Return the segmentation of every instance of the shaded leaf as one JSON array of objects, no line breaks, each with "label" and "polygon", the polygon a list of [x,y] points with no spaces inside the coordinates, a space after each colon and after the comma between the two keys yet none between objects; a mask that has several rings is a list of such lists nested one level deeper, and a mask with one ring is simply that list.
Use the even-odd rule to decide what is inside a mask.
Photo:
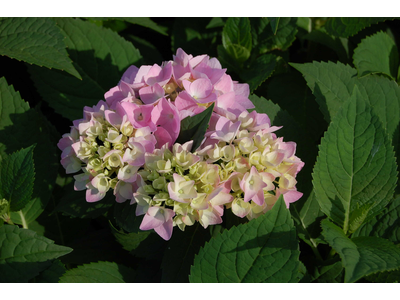
[{"label": "shaded leaf", "polygon": [[277,57],[271,54],[265,54],[260,56],[250,65],[248,69],[240,73],[241,78],[247,83],[249,84],[250,90],[251,93],[267,79],[271,76],[275,69]]},{"label": "shaded leaf", "polygon": [[350,100],[346,102],[334,118],[321,142],[319,154],[313,173],[313,182],[317,199],[323,212],[332,220],[344,229],[345,233],[355,230],[352,225],[357,222],[358,212],[368,206],[364,220],[370,218],[377,214],[386,206],[393,194],[397,178],[396,163],[393,150],[386,133],[378,119],[367,102],[362,97],[356,86]]},{"label": "shaded leaf", "polygon": [[361,225],[358,230],[353,233],[352,237],[365,236],[372,236],[381,237],[389,240],[395,244],[400,244],[400,197],[398,196],[390,201],[389,205],[377,216],[368,222]]},{"label": "shaded leaf", "polygon": [[355,50],[353,55],[354,63],[358,71],[358,75],[361,77],[373,73],[383,73],[389,76],[394,80],[396,80],[399,66],[399,55],[397,47],[394,40],[390,38],[388,34],[383,32],[379,32],[371,36],[364,38]]},{"label": "shaded leaf", "polygon": [[59,203],[55,209],[57,211],[61,212],[66,215],[71,217],[78,218],[96,218],[106,213],[115,203],[115,197],[110,190],[103,199],[99,201],[95,202],[86,202],[86,195],[85,191],[75,191],[73,188],[73,184],[69,184],[64,188],[65,196],[61,198]]},{"label": "shaded leaf", "polygon": [[[248,18],[244,17],[230,17],[226,22],[222,34],[222,44],[229,53],[228,46],[234,44],[242,47],[246,49],[250,52],[252,48],[251,26]],[[234,57],[236,56],[231,56]]]},{"label": "shaded leaf", "polygon": [[64,37],[52,19],[48,18],[39,18],[32,17],[28,18],[0,18],[0,55],[5,55],[18,60],[22,60],[28,63],[55,69],[64,70],[77,78],[81,79],[80,75],[74,67],[71,60],[68,55],[64,41]]},{"label": "shaded leaf", "polygon": [[8,200],[10,204],[10,211],[17,211],[22,209],[31,199],[35,173],[33,158],[33,151],[36,145],[33,145],[28,148],[22,149],[3,159],[0,165],[0,198],[4,198]]},{"label": "shaded leaf", "polygon": [[113,262],[96,262],[94,263],[86,264],[73,269],[68,270],[60,279],[59,283],[118,283],[133,282],[136,275],[132,269],[128,268],[123,265],[117,264]]},{"label": "shaded leaf", "polygon": [[41,272],[38,276],[34,278],[34,282],[37,283],[58,283],[60,278],[66,271],[66,269],[64,265],[60,260],[56,259],[55,259],[50,267]]},{"label": "shaded leaf", "polygon": [[181,122],[181,126],[179,135],[175,143],[183,144],[188,141],[193,140],[192,151],[195,151],[201,144],[204,138],[207,129],[209,125],[210,118],[214,108],[214,103],[202,112],[194,116],[184,118]]},{"label": "shaded leaf", "polygon": [[32,200],[27,203],[21,212],[12,212],[11,217],[12,221],[18,224],[29,223],[39,216],[44,209],[51,195],[51,192],[54,185],[59,164],[59,159],[55,145],[54,137],[53,133],[54,129],[47,119],[34,109],[29,109],[29,105],[21,99],[19,93],[15,91],[13,87],[8,85],[4,78],[0,78],[0,157],[5,157],[22,148],[26,148],[36,143],[33,159],[35,164],[35,178],[32,197]]},{"label": "shaded leaf", "polygon": [[136,205],[132,205],[131,206],[130,201],[126,201],[123,203],[115,203],[113,215],[117,225],[127,232],[140,232],[139,227],[141,223],[142,219],[142,217],[136,216]]},{"label": "shaded leaf", "polygon": [[298,243],[293,222],[282,197],[280,197],[272,209],[265,214],[256,219],[225,231],[208,242],[195,258],[189,278],[190,282],[298,282],[300,278],[299,265],[299,256]]},{"label": "shaded leaf", "polygon": [[205,242],[210,239],[210,231],[201,227],[199,223],[194,224],[196,225],[184,227],[186,231],[176,230],[168,243],[168,245],[164,253],[161,266],[162,270],[162,282],[181,283],[189,282],[189,276],[190,268],[193,263],[195,255],[198,254],[200,247],[204,246]]},{"label": "shaded leaf", "polygon": [[26,229],[21,229],[17,226],[11,225],[5,225],[0,228],[0,282],[26,282],[37,275],[44,270],[51,266],[51,260],[66,254],[72,251],[72,249],[64,246],[55,245],[53,241],[38,235],[33,231]]},{"label": "shaded leaf", "polygon": [[115,237],[117,242],[121,244],[123,248],[124,249],[128,251],[132,251],[136,249],[140,244],[142,241],[146,239],[151,232],[152,231],[136,232],[126,233],[121,230],[117,230],[111,223],[111,230]]},{"label": "shaded leaf", "polygon": [[274,36],[277,32],[280,18],[278,17],[268,17],[268,19],[270,23],[272,30],[272,31],[274,34]]},{"label": "shaded leaf", "polygon": [[321,224],[323,229],[322,233],[331,247],[339,253],[343,265],[345,269],[345,282],[355,282],[365,276],[378,272],[394,270],[400,268],[400,248],[389,241],[382,238],[374,237],[360,237],[349,239],[340,228],[327,220],[323,220]]},{"label": "shaded leaf", "polygon": [[133,45],[125,40],[116,33],[109,29],[97,26],[94,24],[77,19],[61,18],[55,18],[57,24],[66,38],[65,42],[68,48],[68,53],[73,61],[74,66],[82,76],[82,81],[60,72],[52,71],[33,66],[29,67],[29,71],[37,89],[45,101],[58,113],[71,120],[82,118],[82,110],[84,106],[94,106],[100,99],[104,99],[104,93],[113,87],[117,85],[123,73],[129,66],[138,62],[141,58],[138,50],[133,47]]}]

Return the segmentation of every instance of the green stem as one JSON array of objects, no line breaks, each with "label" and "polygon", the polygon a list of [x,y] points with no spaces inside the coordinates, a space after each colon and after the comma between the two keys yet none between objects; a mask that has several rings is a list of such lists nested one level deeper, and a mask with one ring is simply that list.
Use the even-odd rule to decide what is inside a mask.
[{"label": "green stem", "polygon": [[20,209],[19,214],[21,218],[23,228],[28,229],[28,225],[25,218],[23,212],[22,214],[22,209],[21,211]]}]

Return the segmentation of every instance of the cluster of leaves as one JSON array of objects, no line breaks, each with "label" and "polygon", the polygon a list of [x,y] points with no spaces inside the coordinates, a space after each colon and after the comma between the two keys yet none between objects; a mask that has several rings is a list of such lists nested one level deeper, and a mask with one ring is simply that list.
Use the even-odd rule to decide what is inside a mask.
[{"label": "cluster of leaves", "polygon": [[[0,81],[0,282],[386,282],[398,282],[400,278],[400,200],[398,185],[398,168],[400,115],[399,20],[380,18],[198,18],[195,23],[189,18],[2,18],[0,22],[0,61]],[[96,104],[110,88],[116,85],[125,69],[131,65],[153,64],[170,59],[178,47],[193,55],[206,54],[217,57],[234,80],[248,83],[252,93],[250,97],[258,112],[268,114],[274,126],[284,126],[276,134],[297,143],[297,154],[306,164],[298,176],[298,190],[305,194],[287,210],[281,197],[272,210],[249,223],[226,212],[223,224],[204,229],[197,225],[188,228],[183,232],[176,230],[168,243],[152,232],[139,230],[140,218],[135,217],[135,206],[116,203],[111,194],[98,203],[86,203],[84,192],[73,191],[73,176],[67,176],[59,163],[60,154],[55,145],[63,133],[68,132],[71,121],[82,117],[82,107]],[[182,134],[193,136],[197,144],[201,139],[206,117],[200,116],[184,121]]]}]

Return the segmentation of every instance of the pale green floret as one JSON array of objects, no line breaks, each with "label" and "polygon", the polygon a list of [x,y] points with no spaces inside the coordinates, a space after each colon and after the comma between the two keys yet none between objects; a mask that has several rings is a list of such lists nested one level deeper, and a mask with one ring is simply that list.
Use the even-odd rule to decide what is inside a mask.
[{"label": "pale green floret", "polygon": [[167,173],[172,171],[172,167],[171,162],[170,160],[164,161],[166,160],[158,160],[156,164],[156,170],[160,173]]},{"label": "pale green floret", "polygon": [[100,158],[103,158],[110,150],[111,149],[104,146],[100,146],[97,151],[97,154],[98,152]]},{"label": "pale green floret", "polygon": [[148,172],[150,173],[146,176],[147,180],[152,181],[153,181],[160,177],[159,173],[158,173],[155,171],[150,171],[152,172]]},{"label": "pale green floret", "polygon": [[167,190],[167,185],[166,178],[164,177],[160,177],[156,179],[155,179],[152,184],[152,186],[155,188],[153,189],[163,190]]},{"label": "pale green floret", "polygon": [[124,149],[124,145],[121,143],[117,143],[113,144],[113,149],[116,150],[123,150]]},{"label": "pale green floret", "polygon": [[[174,201],[173,200],[169,198],[169,193],[165,192],[161,192],[157,194],[153,197],[154,202],[155,201],[161,201],[166,202],[167,205],[172,205],[167,203],[169,203],[171,202],[167,200],[171,200]],[[173,205],[173,203],[172,204]]]},{"label": "pale green floret", "polygon": [[91,159],[90,159],[87,165],[87,169],[89,170],[93,170],[97,172],[103,169],[103,163],[101,159],[99,158],[93,158]]},{"label": "pale green floret", "polygon": [[120,129],[121,133],[125,135],[126,136],[131,136],[133,134],[134,130],[133,126],[131,125],[129,121],[126,122],[122,125]]},{"label": "pale green floret", "polygon": [[145,192],[145,193],[150,194],[155,194],[156,192],[152,186],[153,185],[144,185],[143,188]]},{"label": "pale green floret", "polygon": [[118,178],[114,178],[110,180],[110,188],[114,189],[116,185],[118,182]]}]

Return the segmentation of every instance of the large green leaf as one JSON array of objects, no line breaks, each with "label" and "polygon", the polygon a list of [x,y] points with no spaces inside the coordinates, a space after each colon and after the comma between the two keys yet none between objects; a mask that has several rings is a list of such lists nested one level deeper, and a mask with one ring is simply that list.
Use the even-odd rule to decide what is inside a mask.
[{"label": "large green leaf", "polygon": [[326,22],[325,27],[326,31],[330,34],[335,36],[344,37],[344,38],[355,35],[358,32],[365,28],[377,23],[382,22],[388,19],[392,19],[394,18],[374,17],[332,17]]},{"label": "large green leaf", "polygon": [[48,18],[38,18],[0,18],[0,55],[4,55],[33,64],[49,68],[53,68],[65,71],[80,79],[82,78],[72,64],[72,62],[67,53],[64,41],[64,37],[52,19]]},{"label": "large green leaf", "polygon": [[275,35],[277,32],[279,22],[280,18],[281,17],[268,17],[268,19],[270,23],[272,30],[273,34]]},{"label": "large green leaf", "polygon": [[392,141],[394,147],[398,154],[400,119],[400,88],[394,81],[382,76],[375,75],[371,75],[361,78],[357,78],[357,71],[349,66],[340,63],[335,64],[331,62],[325,63],[314,62],[303,64],[290,64],[302,73],[316,98],[322,112],[326,120],[330,122],[344,102],[348,100],[355,85],[357,85],[363,98],[368,101],[371,106],[374,113],[378,116]]},{"label": "large green leaf", "polygon": [[39,92],[45,101],[59,113],[64,116],[72,120],[82,118],[82,110],[84,106],[91,106],[96,104],[99,100],[104,99],[104,93],[113,87],[117,85],[124,71],[131,65],[138,62],[141,58],[138,50],[133,47],[133,45],[125,40],[116,33],[107,28],[99,27],[89,22],[76,19],[64,18],[57,18],[56,21],[62,32],[66,37],[65,42],[68,48],[68,52],[74,63],[73,64],[82,76],[82,81],[63,73],[39,68],[33,66],[29,68],[33,80]]},{"label": "large green leaf", "polygon": [[195,151],[201,144],[204,138],[205,133],[209,125],[209,123],[214,107],[214,103],[202,112],[194,116],[184,118],[181,122],[181,126],[179,135],[176,142],[182,144],[188,141],[193,140],[192,151]]},{"label": "large green leaf", "polygon": [[294,225],[289,212],[281,196],[272,209],[264,215],[247,223],[232,228],[213,238],[200,250],[199,254],[195,257],[194,264],[191,269],[190,282],[250,282],[254,283],[261,282],[298,282],[300,278],[299,271],[300,266],[298,244]]},{"label": "large green leaf", "polygon": [[398,196],[392,200],[388,206],[377,216],[373,219],[361,225],[358,230],[354,232],[353,237],[362,236],[375,236],[385,238],[390,240],[395,244],[400,244],[400,196]]},{"label": "large green leaf", "polygon": [[265,54],[258,57],[249,67],[249,68],[240,73],[241,78],[247,83],[248,83],[250,88],[250,92],[252,92],[259,86],[268,78],[271,76],[275,69],[277,57],[271,54]]},{"label": "large green leaf", "polygon": [[359,77],[374,73],[383,73],[389,76],[396,81],[399,64],[399,55],[397,47],[394,40],[386,33],[382,32],[379,32],[364,39],[354,51],[353,60],[358,72]]},{"label": "large green leaf", "polygon": [[210,239],[210,231],[201,227],[199,223],[194,224],[196,225],[185,227],[185,231],[177,230],[173,233],[172,238],[169,240],[168,245],[164,253],[161,266],[162,270],[162,282],[178,283],[184,283],[189,282],[189,272],[195,256],[199,251],[200,247],[204,246],[205,242]]},{"label": "large green leaf", "polygon": [[11,218],[14,223],[23,224],[28,224],[41,214],[50,197],[52,189],[54,185],[59,164],[59,157],[55,146],[56,142],[53,138],[54,127],[38,112],[34,109],[29,109],[29,105],[21,99],[19,93],[15,91],[13,87],[8,85],[4,78],[0,78],[0,157],[4,157],[22,148],[26,148],[36,143],[33,159],[35,164],[35,179],[32,198],[20,212],[15,212],[11,213]]},{"label": "large green leaf", "polygon": [[365,276],[378,272],[395,270],[400,268],[400,248],[389,241],[382,238],[374,237],[360,237],[349,239],[341,229],[327,220],[323,220],[321,224],[323,229],[322,233],[331,247],[339,253],[343,265],[345,269],[345,282],[354,282]]},{"label": "large green leaf", "polygon": [[51,260],[66,254],[72,251],[72,249],[64,246],[55,245],[53,241],[38,235],[33,231],[26,229],[21,229],[17,226],[11,225],[5,225],[0,228],[0,282],[26,282],[37,275],[42,271],[46,269],[52,264]]},{"label": "large green leaf", "polygon": [[135,273],[133,270],[123,265],[117,264],[113,262],[96,262],[94,263],[87,264],[68,270],[60,279],[59,283],[119,283],[132,282],[134,281]]},{"label": "large green leaf", "polygon": [[35,174],[33,158],[33,151],[36,145],[33,145],[28,148],[20,150],[5,158],[0,164],[0,198],[5,198],[10,204],[10,211],[17,211],[22,209],[31,199]]},{"label": "large green leaf", "polygon": [[323,266],[317,270],[313,280],[313,282],[324,283],[342,283],[343,281],[343,270],[342,262],[340,261],[336,261],[335,263]]},{"label": "large green leaf", "polygon": [[344,102],[344,101],[348,99],[353,88],[357,71],[349,66],[339,62],[335,64],[331,62],[326,63],[324,62],[315,62],[311,63],[299,64],[291,63],[289,64],[302,73],[314,95],[322,113],[323,113],[328,124]]},{"label": "large green leaf", "polygon": [[313,173],[313,182],[317,199],[323,212],[336,223],[343,228],[345,233],[349,231],[354,232],[361,223],[379,213],[388,203],[393,195],[397,177],[396,163],[392,146],[378,118],[373,112],[368,102],[363,99],[357,87],[355,87],[352,96],[344,105],[334,118],[321,142],[319,154]]}]

